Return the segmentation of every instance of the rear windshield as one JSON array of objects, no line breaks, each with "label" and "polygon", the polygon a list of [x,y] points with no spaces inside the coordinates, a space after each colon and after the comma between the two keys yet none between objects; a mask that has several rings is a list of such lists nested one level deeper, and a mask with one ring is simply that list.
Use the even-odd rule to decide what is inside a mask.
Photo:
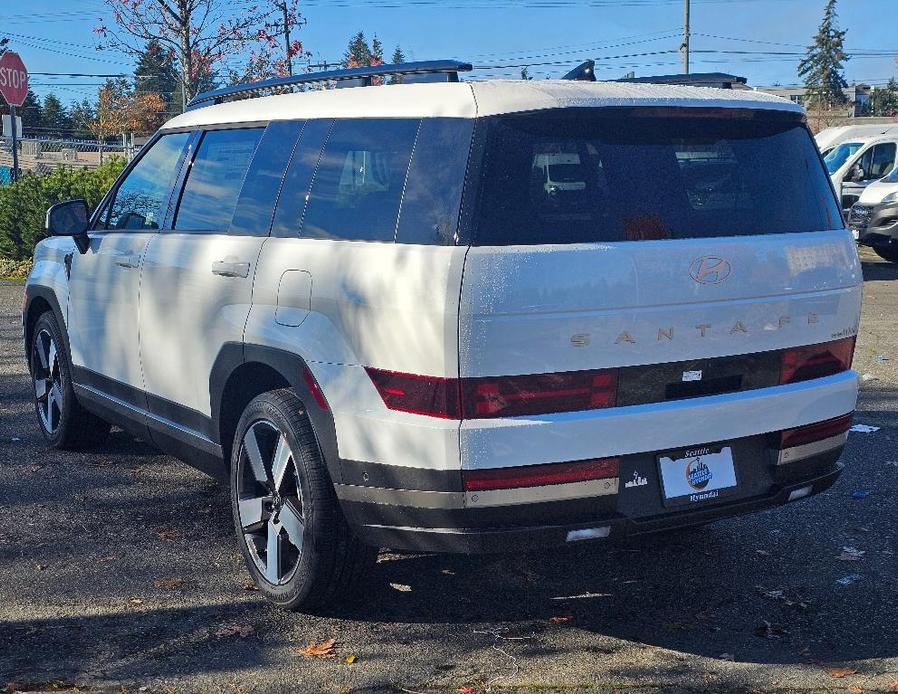
[{"label": "rear windshield", "polygon": [[815,231],[842,227],[842,222],[824,166],[805,124],[780,114],[755,116],[685,115],[605,115],[582,108],[489,118],[475,225],[476,245],[547,244],[720,237]]}]

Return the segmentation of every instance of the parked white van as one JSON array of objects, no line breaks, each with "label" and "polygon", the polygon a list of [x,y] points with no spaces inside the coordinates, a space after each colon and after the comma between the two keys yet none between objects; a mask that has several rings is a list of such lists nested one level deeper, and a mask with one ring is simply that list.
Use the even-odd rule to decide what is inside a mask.
[{"label": "parked white van", "polygon": [[[49,443],[62,449],[97,444],[114,423],[230,483],[235,531],[251,577],[268,599],[293,609],[349,599],[380,547],[449,552],[521,551],[679,528],[807,498],[833,485],[858,394],[851,365],[860,313],[862,276],[858,257],[800,107],[766,94],[703,88],[567,81],[457,81],[464,64],[444,61],[347,70],[233,87],[201,96],[157,133],[89,217],[83,201],[64,202],[48,211],[49,238],[39,243],[26,289],[23,322],[38,421]],[[564,177],[577,184],[558,197],[532,172],[546,152],[578,153]],[[256,96],[315,81],[351,84],[398,74],[404,83]]]},{"label": "parked white van", "polygon": [[871,124],[840,126],[829,127],[820,131],[815,137],[818,146],[824,156],[841,143],[859,139],[873,138],[885,136],[898,136],[898,124],[892,124]]},{"label": "parked white van", "polygon": [[846,211],[858,201],[865,188],[889,173],[898,163],[898,134],[846,141],[838,145],[825,156],[825,163],[841,202],[841,208]]},{"label": "parked white van", "polygon": [[881,258],[898,264],[898,166],[890,174],[868,186],[863,192],[858,202],[852,206],[848,218],[848,224],[859,243],[871,247]]}]

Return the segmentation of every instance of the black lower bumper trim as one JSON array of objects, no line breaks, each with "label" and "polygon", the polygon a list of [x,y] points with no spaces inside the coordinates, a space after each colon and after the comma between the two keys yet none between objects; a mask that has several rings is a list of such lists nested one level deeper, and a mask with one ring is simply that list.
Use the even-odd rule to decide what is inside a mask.
[{"label": "black lower bumper trim", "polygon": [[461,553],[494,553],[522,551],[569,544],[568,535],[570,531],[598,528],[608,528],[608,539],[613,539],[692,526],[786,504],[792,491],[811,486],[809,497],[830,488],[842,472],[841,464],[837,464],[828,471],[810,478],[775,486],[767,495],[737,500],[727,503],[637,520],[614,513],[604,517],[598,517],[586,523],[506,527],[502,528],[451,528],[399,526],[374,523],[353,524],[355,531],[364,542],[374,546],[413,551]]}]

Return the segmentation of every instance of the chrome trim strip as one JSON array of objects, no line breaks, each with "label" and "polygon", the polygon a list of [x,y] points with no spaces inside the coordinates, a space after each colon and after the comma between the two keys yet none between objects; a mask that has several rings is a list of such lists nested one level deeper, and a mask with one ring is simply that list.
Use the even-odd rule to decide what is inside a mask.
[{"label": "chrome trim strip", "polygon": [[577,499],[617,494],[619,485],[619,478],[609,478],[579,482],[532,487],[465,492],[466,505],[471,508],[482,507],[505,506]]},{"label": "chrome trim strip", "polygon": [[336,494],[339,500],[373,503],[386,505],[407,506],[426,509],[463,509],[465,501],[463,492],[445,492],[399,489],[340,484],[334,484]]},{"label": "chrome trim strip", "polygon": [[338,500],[412,507],[426,509],[455,509],[506,506],[578,499],[618,494],[619,478],[610,478],[572,483],[481,491],[453,492],[426,491],[339,484],[334,485]]},{"label": "chrome trim strip", "polygon": [[822,453],[846,444],[848,436],[848,431],[828,438],[781,450],[778,456],[777,465],[783,465],[802,460]]}]

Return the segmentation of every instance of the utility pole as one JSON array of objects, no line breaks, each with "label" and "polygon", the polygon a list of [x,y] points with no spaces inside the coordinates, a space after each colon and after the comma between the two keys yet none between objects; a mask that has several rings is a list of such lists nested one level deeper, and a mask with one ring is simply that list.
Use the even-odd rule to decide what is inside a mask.
[{"label": "utility pole", "polygon": [[690,70],[689,60],[690,42],[690,0],[684,0],[684,21],[683,42],[681,46],[681,51],[683,55],[683,74],[689,74]]},{"label": "utility pole", "polygon": [[286,0],[282,0],[280,6],[282,13],[284,25],[285,47],[285,55],[287,72],[288,76],[292,76],[293,74],[290,44],[290,30],[288,13],[287,2]]}]

